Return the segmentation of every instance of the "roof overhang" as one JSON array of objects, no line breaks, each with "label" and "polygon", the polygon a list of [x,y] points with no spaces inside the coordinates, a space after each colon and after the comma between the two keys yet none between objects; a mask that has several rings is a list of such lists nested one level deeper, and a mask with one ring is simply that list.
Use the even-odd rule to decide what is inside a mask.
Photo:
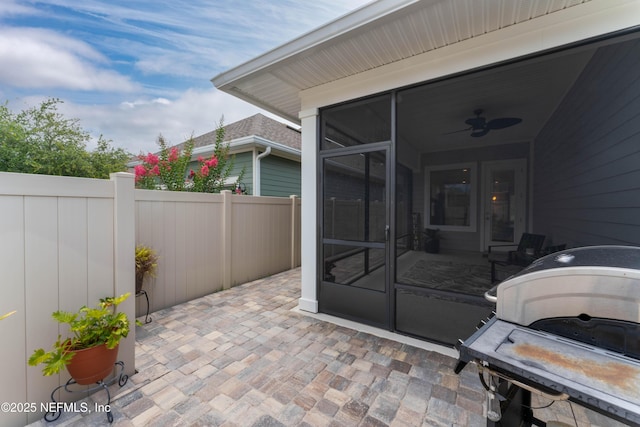
[{"label": "roof overhang", "polygon": [[[279,75],[278,70],[282,70],[288,66],[301,65],[305,60],[315,62],[326,54],[326,49],[342,40],[347,41],[357,33],[364,33],[369,26],[376,23],[385,16],[391,16],[409,5],[417,3],[431,4],[438,3],[438,0],[384,0],[370,3],[320,27],[232,69],[218,75],[211,80],[215,87],[282,117],[295,123],[299,123],[298,113],[300,104],[298,91],[333,80],[340,77],[319,69],[314,82],[301,83],[286,80],[286,77]],[[358,66],[349,73],[339,73],[342,77],[361,71]],[[270,87],[269,93],[262,93],[266,85]]]},{"label": "roof overhang", "polygon": [[[530,26],[554,14],[552,21],[557,28],[580,16],[592,15],[621,6],[639,4],[639,0],[534,0],[524,1],[502,0],[381,0],[373,2],[213,78],[212,82],[219,89],[296,123],[300,122],[298,115],[302,108],[301,93],[335,81],[347,78],[445,48],[525,23]],[[540,49],[553,47],[554,43],[564,43],[611,30],[605,25],[583,33],[576,31],[570,36],[540,43]]]}]

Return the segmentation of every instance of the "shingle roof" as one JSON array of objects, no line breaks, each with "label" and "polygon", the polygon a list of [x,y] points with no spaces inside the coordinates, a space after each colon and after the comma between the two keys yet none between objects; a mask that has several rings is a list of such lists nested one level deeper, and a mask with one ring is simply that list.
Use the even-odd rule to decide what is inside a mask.
[{"label": "shingle roof", "polygon": [[[258,136],[267,140],[285,145],[292,148],[299,150],[301,149],[301,136],[300,132],[282,123],[258,113],[252,116],[224,126],[225,132],[224,142],[227,142],[244,137],[253,136]],[[215,130],[194,138],[194,148],[211,145],[215,143],[216,137],[216,132]]]}]

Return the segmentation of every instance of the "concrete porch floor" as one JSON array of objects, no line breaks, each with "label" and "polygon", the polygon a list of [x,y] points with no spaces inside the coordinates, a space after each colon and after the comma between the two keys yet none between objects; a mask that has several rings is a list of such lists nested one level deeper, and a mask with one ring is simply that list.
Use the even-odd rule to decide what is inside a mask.
[{"label": "concrete porch floor", "polygon": [[[136,373],[124,387],[111,386],[114,426],[396,426],[485,426],[486,421],[483,415],[485,395],[474,366],[470,365],[458,376],[453,371],[456,362],[454,350],[441,348],[445,354],[416,346],[312,317],[295,310],[300,288],[300,269],[295,269],[153,313],[153,321],[136,329]],[[63,413],[59,420],[49,423],[40,420],[32,426],[59,425],[79,426],[108,424],[104,413],[95,412],[83,414]],[[545,411],[546,420],[560,420],[575,426],[569,403],[557,403]],[[612,424],[598,415],[587,412],[573,405],[579,426]],[[105,393],[101,391],[85,399],[89,408],[104,403]]]}]

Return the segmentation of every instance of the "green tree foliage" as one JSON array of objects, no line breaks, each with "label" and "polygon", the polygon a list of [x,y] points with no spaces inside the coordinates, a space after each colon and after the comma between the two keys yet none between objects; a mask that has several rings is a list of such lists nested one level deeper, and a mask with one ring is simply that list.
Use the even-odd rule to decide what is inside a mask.
[{"label": "green tree foliage", "polygon": [[125,171],[127,171],[127,162],[131,159],[132,155],[121,148],[116,148],[110,145],[109,141],[106,140],[100,136],[97,142],[97,147],[89,153],[92,170],[92,177],[97,178],[109,178],[110,173]]},{"label": "green tree foliage", "polygon": [[0,171],[99,178],[109,178],[109,173],[126,170],[126,163],[130,156],[124,149],[111,147],[110,142],[100,136],[95,150],[90,152],[85,147],[91,139],[90,134],[81,127],[78,119],[68,119],[58,112],[58,105],[63,101],[53,98],[44,101],[38,106],[27,109],[15,114],[9,109],[7,103],[0,106]]}]

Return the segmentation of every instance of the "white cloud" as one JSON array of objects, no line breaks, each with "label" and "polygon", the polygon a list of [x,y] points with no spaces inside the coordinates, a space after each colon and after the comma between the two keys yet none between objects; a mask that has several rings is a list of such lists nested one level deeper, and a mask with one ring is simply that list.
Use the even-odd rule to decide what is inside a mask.
[{"label": "white cloud", "polygon": [[125,101],[120,104],[122,108],[128,109],[132,109],[140,106],[152,104],[157,104],[170,105],[171,101],[165,98],[154,98],[156,99],[148,100]]},{"label": "white cloud", "polygon": [[107,69],[99,68],[99,64],[108,64],[108,59],[86,43],[49,30],[29,28],[5,28],[0,31],[0,63],[12,65],[0,67],[0,83],[23,88],[57,88],[86,91],[111,91],[126,92],[134,90],[137,86],[127,77]]},{"label": "white cloud", "polygon": [[0,17],[5,16],[23,15],[32,14],[36,13],[35,9],[31,7],[19,4],[13,0],[4,0],[0,5]]},{"label": "white cloud", "polygon": [[[124,101],[119,104],[90,106],[74,104],[67,101],[58,108],[66,117],[79,118],[81,126],[96,138],[102,134],[104,138],[112,140],[114,146],[125,148],[133,154],[158,150],[157,139],[160,133],[170,145],[181,143],[192,135],[197,136],[215,129],[221,117],[224,116],[224,123],[228,124],[260,112],[261,109],[213,88],[207,90],[195,89],[188,90],[179,97],[171,101],[162,98],[143,100]],[[262,111],[266,115],[273,116]]]},{"label": "white cloud", "polygon": [[37,4],[52,6],[74,12],[50,17],[62,27],[66,25],[81,28],[79,33],[92,38],[90,43],[103,52],[116,52],[133,59],[136,69],[150,76],[176,76],[190,78],[202,78],[205,73],[211,76],[275,47],[356,7],[363,4],[365,0],[338,1],[334,0],[317,0],[313,2],[302,2],[298,0],[280,0],[276,2],[252,0],[220,0],[213,2],[206,0],[175,1],[159,0],[152,3],[117,0],[108,1],[102,0],[41,0]]},{"label": "white cloud", "polygon": [[[11,107],[17,109],[37,105],[46,97],[57,97],[65,101],[58,109],[67,117],[80,119],[81,126],[96,138],[101,135],[134,154],[157,150],[156,139],[161,133],[170,144],[180,143],[192,134],[196,136],[214,130],[222,114],[228,124],[259,112],[275,117],[250,104],[215,89],[208,80],[215,75],[250,59],[363,4],[365,0],[319,0],[312,2],[285,0],[274,2],[255,0],[210,0],[135,2],[128,0],[17,0],[0,0],[0,95],[11,99]],[[17,27],[23,22],[38,23],[44,28]]]}]

